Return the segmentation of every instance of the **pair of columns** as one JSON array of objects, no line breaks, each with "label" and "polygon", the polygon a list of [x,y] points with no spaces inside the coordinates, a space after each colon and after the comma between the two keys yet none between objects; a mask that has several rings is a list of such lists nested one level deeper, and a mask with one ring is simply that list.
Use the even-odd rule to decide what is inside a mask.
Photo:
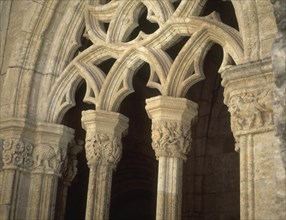
[{"label": "pair of columns", "polygon": [[[14,118],[1,122],[1,131],[2,147],[0,178],[0,219],[54,219],[58,183],[60,176],[62,182],[61,187],[62,207],[58,207],[57,218],[64,219],[64,202],[68,186],[76,173],[76,155],[82,148],[77,144],[70,144],[73,139],[73,130],[64,126],[44,123],[36,125],[24,119]],[[191,122],[197,113],[197,105],[185,99],[166,97],[157,97],[147,101],[147,109],[149,116],[152,120],[152,137],[153,141],[152,145],[159,161],[157,219],[179,219],[181,206],[182,165],[190,148],[190,130]],[[112,177],[112,173],[121,158],[122,150],[121,138],[128,127],[128,118],[118,113],[101,111],[85,111],[82,118],[83,126],[86,130],[86,154],[90,171],[87,200],[86,219],[108,220]]]},{"label": "pair of columns", "polygon": [[[152,122],[152,145],[159,163],[157,201],[157,210],[156,219],[180,219],[181,211],[182,175],[182,165],[190,149],[190,133],[191,121],[197,114],[197,105],[189,100],[178,98],[160,96],[147,100],[146,110]],[[121,138],[128,127],[128,118],[118,113],[101,111],[90,111],[83,112],[82,122],[83,127],[86,131],[86,152],[88,163],[90,170],[86,214],[86,219],[103,220],[108,219],[109,215],[110,197],[112,178],[112,173],[121,158],[122,150]]]},{"label": "pair of columns", "polygon": [[[273,117],[273,75],[270,59],[229,68],[222,73],[225,102],[231,114],[231,127],[236,140],[236,148],[240,153],[240,189],[241,219],[284,219],[286,215],[285,209],[286,201],[286,175],[274,132]],[[32,219],[53,219],[57,182],[61,174],[61,168],[67,153],[67,147],[73,136],[73,131],[63,126],[48,124],[40,124],[36,126],[23,119],[8,119],[1,122],[2,156],[2,164],[0,163],[0,219],[15,219],[19,218]],[[185,99],[160,96],[147,100],[146,110],[152,122],[152,146],[159,161],[157,203],[156,219],[168,219],[179,220],[181,211],[182,165],[190,148],[190,126],[197,113],[197,105]],[[128,119],[118,113],[99,111],[83,111],[82,123],[87,132],[86,139],[86,151],[90,173],[87,202],[86,219],[108,219],[112,173],[119,161],[122,153],[121,137],[128,127]]]},{"label": "pair of columns", "polygon": [[[273,77],[271,59],[266,59],[255,62],[229,68],[222,73],[222,84],[224,88],[224,101],[228,108],[231,115],[231,126],[236,142],[236,149],[240,154],[240,209],[241,219],[284,219],[286,215],[285,209],[286,201],[286,175],[274,132],[273,115]],[[152,121],[152,146],[159,161],[156,220],[181,220],[182,175],[183,163],[190,148],[191,123],[197,115],[197,104],[182,98],[175,98],[163,96],[147,99],[146,109],[149,117]],[[122,133],[127,129],[127,118],[117,113],[88,111],[83,113],[83,126],[87,132],[86,145],[87,157],[90,168],[90,179],[87,204],[86,219],[108,219],[112,173],[120,159],[122,149],[121,142]]]}]

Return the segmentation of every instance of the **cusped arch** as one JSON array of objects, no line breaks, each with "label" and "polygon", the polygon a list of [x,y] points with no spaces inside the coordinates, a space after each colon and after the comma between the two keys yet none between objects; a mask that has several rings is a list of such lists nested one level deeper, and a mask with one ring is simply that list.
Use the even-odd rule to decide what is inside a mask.
[{"label": "cusped arch", "polygon": [[105,73],[99,68],[95,65],[111,57],[117,58],[117,54],[120,53],[120,50],[116,51],[106,46],[102,45],[97,46],[93,45],[78,55],[66,68],[57,80],[55,84],[52,88],[49,94],[46,108],[48,113],[46,121],[60,123],[66,111],[75,105],[74,95],[77,87],[81,80],[85,80],[87,85],[84,101],[91,104],[97,105],[97,97],[98,97],[106,77],[106,73]]},{"label": "cusped arch", "polygon": [[[163,28],[150,39],[141,42],[140,47],[133,47],[124,54],[114,68],[114,72],[108,75],[101,92],[97,108],[109,111],[117,111],[122,100],[133,91],[131,84],[134,72],[140,63],[144,61],[150,64],[151,70],[150,78],[147,86],[158,89],[163,95],[178,97],[183,97],[190,86],[196,82],[204,78],[200,65],[208,49],[215,43],[221,45],[224,51],[224,61],[221,68],[222,69],[231,63],[227,62],[233,59],[236,64],[240,64],[243,60],[243,49],[242,40],[237,31],[230,27],[210,18],[200,18],[195,17],[188,19],[172,19],[165,24],[167,25]],[[169,43],[180,36],[185,36],[187,35],[192,37],[172,64],[170,59],[163,50]],[[192,66],[196,69],[196,74],[192,76],[188,68]],[[152,52],[156,49],[156,53]]]},{"label": "cusped arch", "polygon": [[[238,31],[222,23],[216,13],[214,13],[206,17],[199,17],[193,16],[187,17],[181,17],[171,16],[156,32],[134,44],[127,43],[102,41],[98,39],[97,43],[93,45],[78,55],[66,69],[50,93],[49,98],[50,105],[48,108],[48,121],[59,121],[66,110],[74,105],[72,97],[76,83],[82,78],[87,82],[87,90],[84,101],[97,105],[95,109],[109,111],[118,111],[119,107],[121,103],[127,95],[133,92],[132,80],[137,69],[145,62],[149,64],[151,68],[150,76],[147,85],[149,87],[158,89],[162,95],[177,97],[184,97],[187,91],[192,85],[200,80],[204,79],[204,74],[202,71],[202,64],[205,56],[209,48],[214,44],[218,44],[223,48],[224,56],[221,70],[229,65],[232,65],[231,60],[238,64],[242,64],[244,57],[243,44],[242,39]],[[189,36],[190,38],[178,55],[174,61],[169,57],[165,50],[182,36]],[[96,65],[112,56],[116,61],[107,75]],[[116,1],[106,4],[107,8],[113,9],[114,5],[119,3]],[[88,28],[89,33],[93,27],[86,24]],[[107,35],[101,36],[107,39]],[[187,4],[186,0],[181,2]],[[62,101],[67,99],[67,103]],[[108,14],[108,18],[112,15]],[[71,82],[63,82],[67,80]]]}]

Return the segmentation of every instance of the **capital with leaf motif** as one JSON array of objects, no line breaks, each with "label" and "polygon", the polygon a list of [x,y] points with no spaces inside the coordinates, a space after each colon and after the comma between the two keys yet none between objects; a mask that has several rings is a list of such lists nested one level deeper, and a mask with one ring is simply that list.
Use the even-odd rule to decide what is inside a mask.
[{"label": "capital with leaf motif", "polygon": [[177,98],[165,96],[159,96],[154,98],[148,99],[146,101],[146,109],[149,117],[152,121],[152,146],[155,151],[156,157],[158,158],[162,156],[169,157],[173,157],[180,158],[186,160],[187,155],[191,148],[191,123],[195,118],[197,114],[197,104],[189,100],[182,98]]},{"label": "capital with leaf motif", "polygon": [[82,123],[83,127],[86,131],[86,142],[85,146],[88,163],[90,168],[95,165],[99,163],[104,164],[111,164],[115,168],[120,160],[122,153],[122,145],[121,141],[122,133],[124,133],[128,127],[128,118],[118,113],[113,112],[99,111],[88,110],[82,113]]}]

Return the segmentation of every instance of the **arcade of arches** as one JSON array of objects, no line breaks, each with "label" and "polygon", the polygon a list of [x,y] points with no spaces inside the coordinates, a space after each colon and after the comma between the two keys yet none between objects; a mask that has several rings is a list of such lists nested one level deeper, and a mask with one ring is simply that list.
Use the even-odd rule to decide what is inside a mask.
[{"label": "arcade of arches", "polygon": [[157,220],[229,220],[233,219],[286,220],[286,68],[285,63],[286,57],[286,1],[282,0],[155,0],[55,0],[51,1],[33,0],[17,1],[0,1],[1,10],[0,73],[0,219],[59,220],[81,219],[92,220],[122,219]]}]

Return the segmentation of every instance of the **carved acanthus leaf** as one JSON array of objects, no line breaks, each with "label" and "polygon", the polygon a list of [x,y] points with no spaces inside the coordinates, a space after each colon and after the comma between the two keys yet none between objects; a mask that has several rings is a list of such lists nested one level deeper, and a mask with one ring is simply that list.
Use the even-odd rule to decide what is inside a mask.
[{"label": "carved acanthus leaf", "polygon": [[157,158],[161,156],[172,157],[176,157],[180,158],[185,159],[190,149],[191,134],[190,129],[191,123],[185,123],[169,121],[160,121],[158,122],[154,122],[152,126],[152,146],[154,150]]}]

